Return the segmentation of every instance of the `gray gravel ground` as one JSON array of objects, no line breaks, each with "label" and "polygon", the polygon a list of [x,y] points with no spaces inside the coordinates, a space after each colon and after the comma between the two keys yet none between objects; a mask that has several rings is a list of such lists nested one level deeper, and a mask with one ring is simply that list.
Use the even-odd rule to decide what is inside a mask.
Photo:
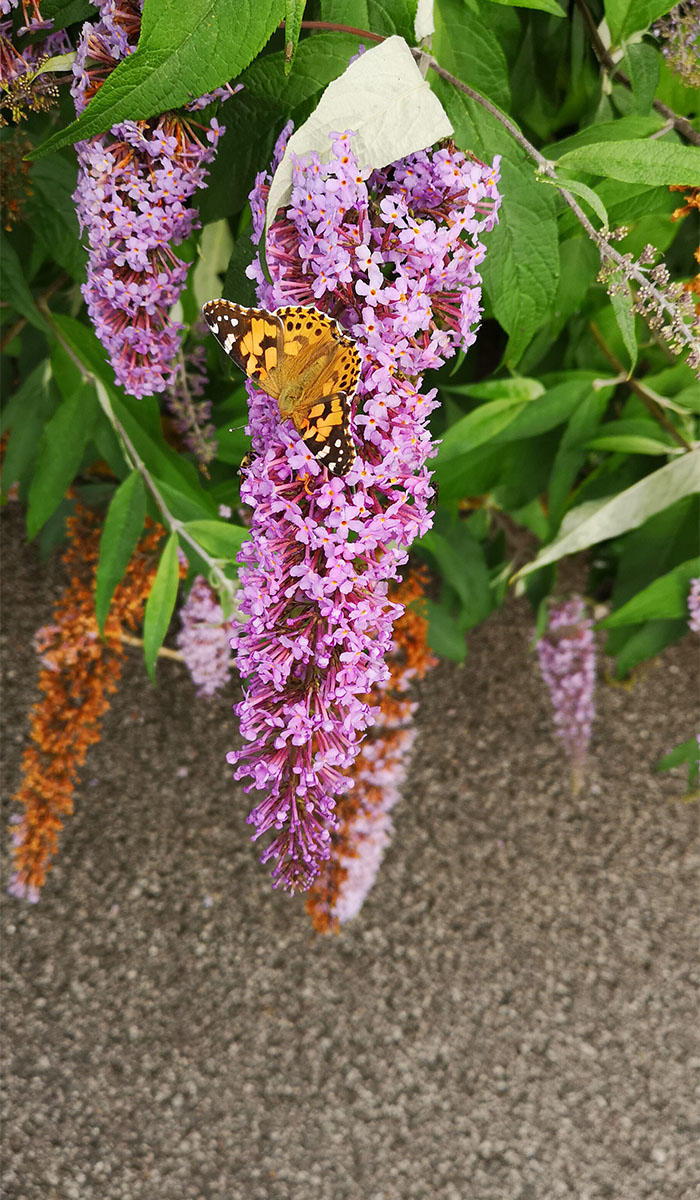
[{"label": "gray gravel ground", "polygon": [[[338,938],[313,935],[300,902],[273,892],[246,834],[244,801],[223,759],[234,735],[229,698],[199,703],[181,665],[162,661],[154,691],[134,651],[99,745],[92,750],[56,865],[40,903],[33,909],[4,896],[4,1184],[5,1200],[443,1200],[696,1200],[700,1194],[700,1045],[698,1017],[698,804],[684,803],[682,775],[654,776],[650,766],[688,730],[697,699],[697,657],[690,637],[647,668],[631,690],[601,686],[589,789],[574,802],[530,650],[526,606],[514,602],[473,635],[467,666],[440,665],[423,684],[415,760],[384,868],[361,914]],[[30,635],[48,617],[60,570],[21,546],[17,513],[5,513],[5,794],[14,790],[37,676]]]}]

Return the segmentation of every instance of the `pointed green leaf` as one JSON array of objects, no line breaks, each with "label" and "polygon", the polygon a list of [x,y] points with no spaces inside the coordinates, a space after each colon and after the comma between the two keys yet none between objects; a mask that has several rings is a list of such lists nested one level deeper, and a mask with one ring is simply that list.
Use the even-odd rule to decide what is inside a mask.
[{"label": "pointed green leaf", "polygon": [[285,75],[290,73],[299,37],[302,18],[305,6],[306,0],[285,0]]},{"label": "pointed green leaf", "polygon": [[507,353],[509,363],[516,363],[534,334],[552,313],[558,285],[560,265],[555,199],[554,194],[536,182],[531,168],[504,158],[501,164],[500,190],[503,196],[498,223],[488,237],[487,253],[482,268],[484,282],[497,319],[510,336]]},{"label": "pointed green leaf", "polygon": [[321,0],[321,15],[323,20],[374,32],[387,37],[393,34],[397,34],[402,37],[412,46],[415,41],[415,23],[417,0]]},{"label": "pointed green leaf", "polygon": [[494,2],[505,6],[531,9],[543,11],[556,16],[563,17],[566,15],[558,0],[494,0]]},{"label": "pointed green leaf", "polygon": [[20,260],[8,238],[0,231],[0,297],[4,303],[8,304],[30,323],[43,332],[48,332],[49,327],[45,319],[37,308],[30,288],[26,280]]},{"label": "pointed green leaf", "polygon": [[614,290],[610,292],[610,300],[621,335],[630,360],[629,373],[633,370],[637,360],[638,353],[635,332],[635,321],[629,284],[620,273],[611,280]]},{"label": "pointed green leaf", "polygon": [[466,657],[467,649],[464,630],[445,608],[430,598],[426,598],[425,603],[428,620],[428,626],[427,639],[429,647],[439,656],[458,663],[463,663]]},{"label": "pointed green leaf", "polygon": [[700,758],[700,747],[697,737],[693,736],[676,747],[656,764],[654,768],[655,772],[662,772],[686,764],[695,769],[695,777],[697,777],[697,770]]},{"label": "pointed green leaf", "polygon": [[647,29],[659,17],[670,11],[673,6],[672,0],[605,0],[605,14],[614,46],[621,43],[624,38],[637,31]]},{"label": "pointed green leaf", "polygon": [[151,680],[155,683],[155,664],[169,626],[176,600],[179,580],[178,549],[177,533],[171,533],[162,554],[151,591],[146,604],[143,633],[145,664]]},{"label": "pointed green leaf", "polygon": [[501,108],[508,109],[510,105],[510,88],[508,78],[508,66],[504,52],[486,17],[475,11],[468,11],[461,0],[435,0],[435,32],[432,39],[433,52],[441,66],[462,81],[489,98]]},{"label": "pointed green leaf", "polygon": [[668,572],[655,580],[626,603],[598,624],[598,628],[609,629],[651,620],[688,617],[688,596],[691,580],[700,577],[700,557],[696,557],[678,565]]},{"label": "pointed green leaf", "polygon": [[193,520],[186,523],[184,527],[191,536],[195,539],[205,552],[217,558],[235,562],[237,554],[242,544],[249,535],[249,530],[245,527],[218,520]]},{"label": "pointed green leaf", "polygon": [[544,565],[635,528],[652,516],[684,497],[700,491],[700,450],[695,450],[653,472],[615,496],[585,503],[570,511],[563,522],[559,536],[539,553],[535,560],[524,567],[518,574],[526,575]]},{"label": "pointed green leaf", "polygon": [[27,486],[33,474],[42,433],[50,416],[56,408],[57,398],[51,384],[51,374],[48,360],[43,360],[27,377],[3,410],[0,434],[10,431],[2,463],[2,487],[5,494],[14,483],[20,484],[20,498],[25,499]]},{"label": "pointed green leaf", "polygon": [[565,189],[574,195],[585,201],[600,219],[603,229],[607,230],[609,226],[609,220],[606,208],[602,201],[595,191],[578,181],[560,177],[553,179],[543,175],[538,177],[540,183],[550,184],[559,189]]},{"label": "pointed green leaf", "polygon": [[141,474],[135,469],[116,490],[107,512],[101,536],[96,581],[96,612],[100,634],[104,633],[104,625],[115,589],[123,577],[144,525],[146,510],[146,495]]},{"label": "pointed green leaf", "polygon": [[97,415],[95,395],[91,385],[84,384],[72,397],[62,403],[46,426],[41,440],[34,477],[29,490],[27,520],[28,538],[32,539],[58,506],[77,473]]},{"label": "pointed green leaf", "polygon": [[639,140],[599,142],[580,147],[564,154],[558,160],[560,166],[568,171],[583,171],[633,183],[642,183],[648,186],[666,186],[671,184],[700,186],[700,148],[661,140],[643,139]]},{"label": "pointed green leaf", "polygon": [[505,397],[481,405],[451,426],[446,432],[439,446],[436,465],[439,477],[440,469],[454,459],[492,439],[510,425],[529,403],[520,397]]},{"label": "pointed green leaf", "polygon": [[636,107],[638,113],[644,115],[649,112],[657,89],[660,73],[660,54],[657,48],[644,42],[637,42],[628,45],[625,52],[624,65],[629,76]]}]

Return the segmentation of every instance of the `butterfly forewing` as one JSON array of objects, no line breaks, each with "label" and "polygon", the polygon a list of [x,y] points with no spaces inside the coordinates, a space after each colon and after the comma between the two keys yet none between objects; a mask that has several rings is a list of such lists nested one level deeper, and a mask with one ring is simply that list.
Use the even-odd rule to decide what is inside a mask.
[{"label": "butterfly forewing", "polygon": [[221,299],[208,302],[203,307],[203,315],[210,329],[226,353],[253,381],[274,398],[278,395],[274,376],[283,356],[283,328],[277,316],[264,310],[243,307],[226,300]]},{"label": "butterfly forewing", "polygon": [[295,427],[318,461],[334,474],[346,474],[355,458],[350,427],[350,402],[360,374],[360,358],[356,345],[333,319],[313,308],[288,306],[271,313],[261,309],[246,308],[225,300],[213,300],[204,305],[202,315],[227,354],[263,390],[279,402],[281,418],[291,417]]}]

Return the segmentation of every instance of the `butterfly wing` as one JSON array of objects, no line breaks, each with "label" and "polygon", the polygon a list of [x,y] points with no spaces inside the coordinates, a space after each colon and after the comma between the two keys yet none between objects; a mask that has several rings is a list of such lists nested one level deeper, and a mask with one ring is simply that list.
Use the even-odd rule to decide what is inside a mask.
[{"label": "butterfly wing", "polygon": [[226,353],[261,389],[274,398],[278,398],[279,392],[278,370],[284,355],[283,341],[284,335],[282,324],[276,314],[264,310],[244,307],[224,299],[216,299],[206,303],[202,310],[205,321]]},{"label": "butterfly wing", "polygon": [[320,398],[307,413],[302,422],[294,422],[302,438],[321,465],[326,467],[331,474],[344,475],[351,467],[356,457],[351,435],[350,420],[350,399],[343,391]]},{"label": "butterfly wing", "polygon": [[221,298],[204,304],[202,311],[207,324],[229,357],[267,394],[279,401],[282,419],[291,417],[298,432],[316,458],[333,474],[346,474],[355,459],[350,423],[351,401],[360,373],[360,357],[356,346],[334,319],[313,308],[286,306],[272,313],[259,309],[247,308]]},{"label": "butterfly wing", "polygon": [[[314,308],[306,308],[299,306],[291,306],[278,309],[275,314],[282,324],[284,354],[286,358],[294,358],[299,374],[305,373],[314,374],[305,391],[305,400],[310,403],[338,392],[344,393],[349,401],[356,388],[360,372],[360,357],[355,343],[342,329],[334,319]],[[318,370],[315,374],[309,369],[318,363]]]}]

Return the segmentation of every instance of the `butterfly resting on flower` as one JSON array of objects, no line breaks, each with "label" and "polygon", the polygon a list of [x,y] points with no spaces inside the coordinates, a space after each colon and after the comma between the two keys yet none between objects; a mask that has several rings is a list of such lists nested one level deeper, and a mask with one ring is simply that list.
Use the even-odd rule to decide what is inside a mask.
[{"label": "butterfly resting on flower", "polygon": [[293,306],[283,307],[273,312],[241,306],[223,299],[215,299],[205,304],[202,311],[209,328],[229,356],[261,390],[277,401],[281,420],[291,419],[298,433],[321,465],[326,467],[331,474],[344,475],[356,460],[350,426],[351,399],[360,374],[360,357],[355,343],[332,318],[311,307]]}]

